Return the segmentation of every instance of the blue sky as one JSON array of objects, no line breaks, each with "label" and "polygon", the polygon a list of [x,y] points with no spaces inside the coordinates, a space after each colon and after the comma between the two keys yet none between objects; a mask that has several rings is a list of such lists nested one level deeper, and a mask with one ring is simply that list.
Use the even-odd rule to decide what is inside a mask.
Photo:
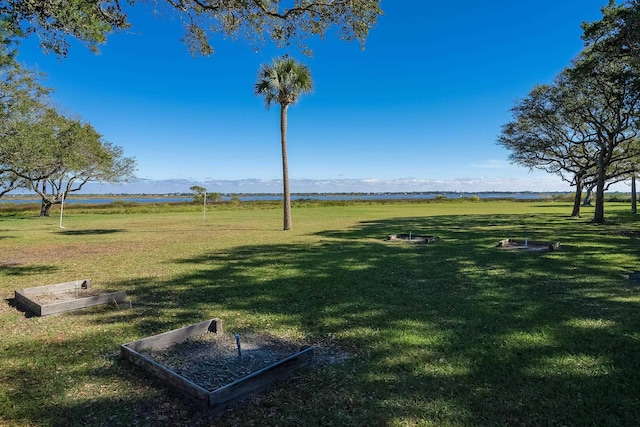
[{"label": "blue sky", "polygon": [[286,53],[311,67],[315,90],[289,109],[288,149],[292,192],[397,191],[571,191],[571,187],[554,176],[509,165],[508,152],[495,143],[515,101],[526,96],[535,84],[550,82],[582,48],[580,23],[600,19],[600,8],[607,0],[467,1],[450,2],[382,0],[384,14],[370,34],[364,51],[357,43],[345,43],[334,33],[309,41],[315,55],[309,59],[294,48],[280,50],[268,45],[257,51],[245,41],[213,38],[214,56],[193,58],[179,39],[184,35],[180,20],[169,14],[154,15],[149,5],[141,4],[130,10],[131,30],[111,35],[98,56],[76,42],[64,60],[40,52],[35,37],[21,43],[19,60],[47,74],[45,84],[56,90],[52,97],[62,110],[88,121],[109,141],[124,148],[126,155],[137,158],[139,181],[130,185],[88,187],[89,192],[181,192],[196,184],[218,192],[281,192],[281,168],[278,106],[267,111],[262,100],[252,94],[260,65]]}]

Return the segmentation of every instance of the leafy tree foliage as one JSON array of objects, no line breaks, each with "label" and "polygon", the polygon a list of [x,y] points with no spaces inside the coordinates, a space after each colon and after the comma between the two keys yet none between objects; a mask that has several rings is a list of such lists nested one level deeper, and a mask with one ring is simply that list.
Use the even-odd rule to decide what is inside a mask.
[{"label": "leafy tree foliage", "polygon": [[47,119],[33,125],[48,137],[41,146],[42,150],[36,153],[41,156],[38,168],[21,172],[23,176],[31,181],[31,186],[42,198],[41,216],[49,216],[52,205],[61,202],[71,192],[79,191],[88,181],[112,182],[121,182],[133,176],[135,168],[135,159],[124,157],[122,148],[103,140],[102,136],[90,124],[62,116],[50,109]]},{"label": "leafy tree foliage", "polygon": [[287,148],[287,115],[288,107],[297,103],[302,94],[311,92],[313,87],[310,70],[304,65],[289,57],[283,57],[273,61],[272,65],[262,65],[254,90],[256,95],[264,97],[267,110],[275,103],[280,104],[280,125],[283,177],[284,230],[290,230],[292,225],[290,199],[290,195]]},{"label": "leafy tree foliage", "polygon": [[624,58],[628,61],[640,61],[640,2],[636,0],[629,0],[617,5],[615,0],[609,0],[608,6],[602,8],[602,20],[583,24],[583,38],[588,46],[601,52],[605,52],[609,56],[615,58]]},{"label": "leafy tree foliage", "polygon": [[190,187],[190,189],[194,195],[194,202],[197,203],[203,203],[204,201],[205,196],[207,192],[206,188],[205,188],[201,186],[193,185],[195,186]]},{"label": "leafy tree foliage", "polygon": [[103,140],[102,136],[89,124],[60,115],[53,109],[47,108],[38,115],[15,123],[11,133],[4,141],[11,150],[10,172],[19,178],[23,187],[31,188],[42,198],[41,216],[49,216],[53,205],[62,202],[70,192],[79,191],[88,181],[113,182],[120,182],[133,176],[136,160],[124,156],[121,148]]},{"label": "leafy tree foliage", "polygon": [[626,61],[604,55],[594,50],[586,50],[576,62],[574,67],[562,75],[565,80],[566,98],[573,113],[580,118],[596,137],[593,145],[595,156],[595,210],[593,223],[604,223],[604,193],[610,184],[629,177],[635,170],[640,154],[640,80],[640,76]]},{"label": "leafy tree foliage", "polygon": [[[589,73],[589,68],[594,68],[594,63],[600,62],[600,57],[604,57],[625,63],[625,71],[640,75],[640,2],[636,0],[629,0],[616,4],[616,0],[610,0],[608,5],[602,8],[602,20],[583,24],[585,45],[591,53],[590,57],[585,60],[581,68]],[[632,182],[633,203],[635,205],[635,178],[637,171],[637,165],[640,159],[632,159],[626,168],[634,170],[630,175]],[[635,206],[632,210],[635,211]]]},{"label": "leafy tree foliage", "polygon": [[362,44],[381,13],[380,0],[298,0],[292,1],[270,0],[157,0],[152,2],[148,0],[75,0],[71,1],[49,0],[9,0],[0,2],[0,16],[4,17],[9,27],[17,34],[37,34],[44,49],[64,56],[67,52],[69,35],[93,49],[105,41],[110,32],[128,28],[130,24],[125,7],[143,3],[151,3],[161,12],[176,12],[185,24],[185,41],[192,52],[206,55],[214,52],[209,41],[212,35],[217,34],[234,38],[243,35],[257,46],[268,40],[280,46],[296,42],[304,49],[304,40],[310,36],[324,36],[330,28],[336,27],[344,40],[357,40]]},{"label": "leafy tree foliage", "polygon": [[[29,157],[31,152],[21,148],[28,147],[31,141],[25,140],[25,147],[17,146],[16,135],[19,131],[20,124],[31,119],[43,109],[46,95],[51,90],[40,85],[38,74],[27,69],[15,62],[7,50],[0,48],[0,58],[5,58],[0,68],[0,197],[17,188],[25,186],[25,180],[14,172],[15,166],[18,162],[26,160],[18,153],[25,152]],[[7,45],[0,44],[3,48]]]},{"label": "leafy tree foliage", "polygon": [[[609,83],[603,74],[597,80],[595,75],[585,76],[575,68],[565,70],[556,80],[554,84],[536,86],[524,100],[519,101],[512,110],[514,119],[503,127],[498,143],[511,151],[510,158],[514,163],[556,174],[576,188],[572,216],[579,216],[582,190],[585,186],[589,189],[601,185],[602,192],[612,184],[628,178],[635,169],[635,159],[640,153],[636,137],[637,98],[633,96],[633,82],[627,81],[628,97],[619,92],[623,79]],[[596,197],[596,207],[601,206]],[[594,218],[598,223],[604,219]]]},{"label": "leafy tree foliage", "polygon": [[634,176],[640,156],[640,65],[639,59],[640,47],[640,8],[637,1],[633,0],[617,6],[613,0],[603,11],[603,20],[583,25],[586,48],[567,69],[562,72],[552,86],[540,86],[534,89],[526,100],[520,102],[513,110],[515,119],[504,127],[499,142],[512,151],[511,158],[514,162],[560,174],[566,180],[565,173],[569,174],[571,183],[577,187],[574,214],[578,213],[581,185],[596,189],[594,223],[604,223],[604,192],[612,183]]},{"label": "leafy tree foliage", "polygon": [[0,56],[6,60],[0,67],[0,197],[16,188],[29,188],[41,195],[43,202],[42,215],[48,215],[53,204],[58,203],[70,192],[79,190],[89,181],[117,182],[133,176],[135,165],[134,159],[125,157],[121,148],[103,140],[102,136],[89,124],[60,115],[56,110],[48,106],[47,94],[51,91],[38,83],[39,75],[23,67],[12,58],[7,45],[0,43]]},{"label": "leafy tree foliage", "polygon": [[513,120],[503,127],[497,142],[511,151],[509,158],[514,163],[533,169],[540,169],[558,175],[565,181],[576,187],[572,216],[579,216],[581,195],[584,183],[595,176],[595,147],[596,136],[590,128],[584,124],[581,118],[572,113],[562,96],[563,92],[557,85],[539,85],[534,88],[525,99],[521,100],[512,108]]}]

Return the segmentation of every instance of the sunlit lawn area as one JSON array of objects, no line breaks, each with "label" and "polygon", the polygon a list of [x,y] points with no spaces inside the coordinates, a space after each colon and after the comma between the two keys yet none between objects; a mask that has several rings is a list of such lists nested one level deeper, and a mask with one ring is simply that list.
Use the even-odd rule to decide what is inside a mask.
[{"label": "sunlit lawn area", "polygon": [[[211,209],[205,219],[198,207],[97,211],[68,209],[61,229],[57,210],[51,218],[39,218],[36,211],[0,215],[0,425],[214,425],[457,426],[502,425],[638,425],[640,413],[640,287],[627,277],[640,268],[640,240],[631,233],[640,229],[627,204],[606,203],[608,224],[599,227],[588,223],[593,211],[587,208],[582,219],[570,219],[571,205],[559,202],[468,202],[323,205],[294,206],[292,232],[282,232],[282,211],[277,207]],[[213,419],[119,357],[120,344],[215,317],[222,318],[228,331],[270,331],[279,336],[327,345],[348,355],[348,360],[306,370],[241,408]],[[48,317],[30,317],[12,305],[14,289],[91,278],[94,288],[126,290],[132,306],[107,305]],[[495,248],[499,240],[510,238],[561,242],[559,252],[506,251]],[[441,240],[425,246],[386,242],[386,235],[407,232],[440,236]]]}]

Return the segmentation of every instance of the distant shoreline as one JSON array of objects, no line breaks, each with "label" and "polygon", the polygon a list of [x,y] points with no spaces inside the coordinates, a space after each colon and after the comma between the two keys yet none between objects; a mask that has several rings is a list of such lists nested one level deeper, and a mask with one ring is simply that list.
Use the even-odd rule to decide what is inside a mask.
[{"label": "distant shoreline", "polygon": [[[469,201],[480,200],[512,200],[521,201],[568,200],[573,198],[573,193],[567,192],[496,192],[409,192],[365,193],[292,193],[291,198],[292,202],[313,202],[328,203],[367,202],[371,203],[406,202],[413,203],[417,202],[465,200]],[[190,204],[195,202],[195,194],[187,193],[176,193],[172,194],[72,194],[63,203],[71,205],[153,204]],[[282,193],[217,193],[220,197],[207,197],[208,204],[223,203],[274,203],[282,201]],[[0,205],[40,204],[41,200],[37,195],[29,194],[4,196],[0,201]],[[630,193],[618,192],[607,193],[607,198],[613,199],[630,197]],[[207,193],[211,195],[216,193]]]},{"label": "distant shoreline", "polygon": [[[452,192],[387,192],[385,193],[291,193],[291,201],[298,201],[343,202],[354,201],[414,201],[440,199],[454,200],[479,198],[485,200],[495,199],[538,200],[550,199],[568,193],[510,192],[478,192],[474,193]],[[72,194],[65,200],[65,204],[81,204],[106,205],[114,203],[190,203],[194,201],[194,195],[190,193],[176,193],[172,194]],[[282,193],[207,193],[220,195],[214,201],[221,202],[273,202],[282,200]],[[39,203],[41,199],[36,195],[31,194],[11,195],[0,199],[0,204],[16,204]],[[213,196],[208,199],[213,202]]]},{"label": "distant shoreline", "polygon": [[[565,194],[571,193],[569,192],[555,191],[545,191],[541,192],[533,191],[489,191],[467,192],[443,191],[418,191],[414,192],[325,192],[303,193],[291,193],[291,197],[318,197],[322,196],[335,197],[341,196],[360,197],[410,196],[450,195],[454,195],[462,197],[469,197],[475,195],[494,195],[504,197],[519,195],[535,195],[539,196]],[[85,194],[71,193],[67,199],[115,198],[177,198],[194,197],[193,193],[101,193]],[[282,193],[263,192],[265,193],[247,192],[249,193],[217,193],[224,197],[271,197],[282,196]],[[4,196],[0,200],[8,199],[21,200],[40,200],[40,197],[32,193],[27,194],[8,194]],[[613,192],[610,194],[631,194],[624,192]],[[206,194],[215,194],[215,192],[209,192]]]}]

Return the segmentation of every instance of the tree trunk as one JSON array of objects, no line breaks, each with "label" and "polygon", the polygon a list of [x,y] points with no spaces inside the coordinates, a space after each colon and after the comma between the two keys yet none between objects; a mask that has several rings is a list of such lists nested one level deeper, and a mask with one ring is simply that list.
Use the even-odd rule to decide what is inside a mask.
[{"label": "tree trunk", "polygon": [[292,225],[290,195],[288,171],[287,148],[286,138],[287,128],[287,105],[281,105],[280,116],[280,126],[281,138],[282,156],[283,178],[283,193],[284,215],[284,231],[290,230]]},{"label": "tree trunk", "polygon": [[587,188],[587,192],[584,199],[582,206],[585,207],[590,207],[592,198],[593,185],[592,185]]},{"label": "tree trunk", "polygon": [[42,217],[49,217],[51,214],[51,212],[53,204],[50,200],[43,198],[42,201],[40,215]]},{"label": "tree trunk", "polygon": [[635,214],[637,213],[637,205],[636,184],[636,174],[634,173],[632,177],[631,184],[631,205],[632,213]]},{"label": "tree trunk", "polygon": [[580,216],[580,211],[582,191],[583,184],[582,183],[582,177],[580,176],[576,176],[576,190],[574,199],[574,203],[573,210],[571,216],[574,217],[579,218]]},{"label": "tree trunk", "polygon": [[[52,205],[51,201],[48,200],[44,197],[42,197],[41,206],[40,216],[43,217],[49,217],[51,213]],[[42,183],[42,193],[44,196],[47,192],[47,183],[45,179]]]},{"label": "tree trunk", "polygon": [[602,224],[605,222],[604,215],[604,198],[605,176],[605,163],[604,158],[605,156],[604,149],[602,149],[598,157],[596,189],[595,211],[592,223],[597,224]]}]

